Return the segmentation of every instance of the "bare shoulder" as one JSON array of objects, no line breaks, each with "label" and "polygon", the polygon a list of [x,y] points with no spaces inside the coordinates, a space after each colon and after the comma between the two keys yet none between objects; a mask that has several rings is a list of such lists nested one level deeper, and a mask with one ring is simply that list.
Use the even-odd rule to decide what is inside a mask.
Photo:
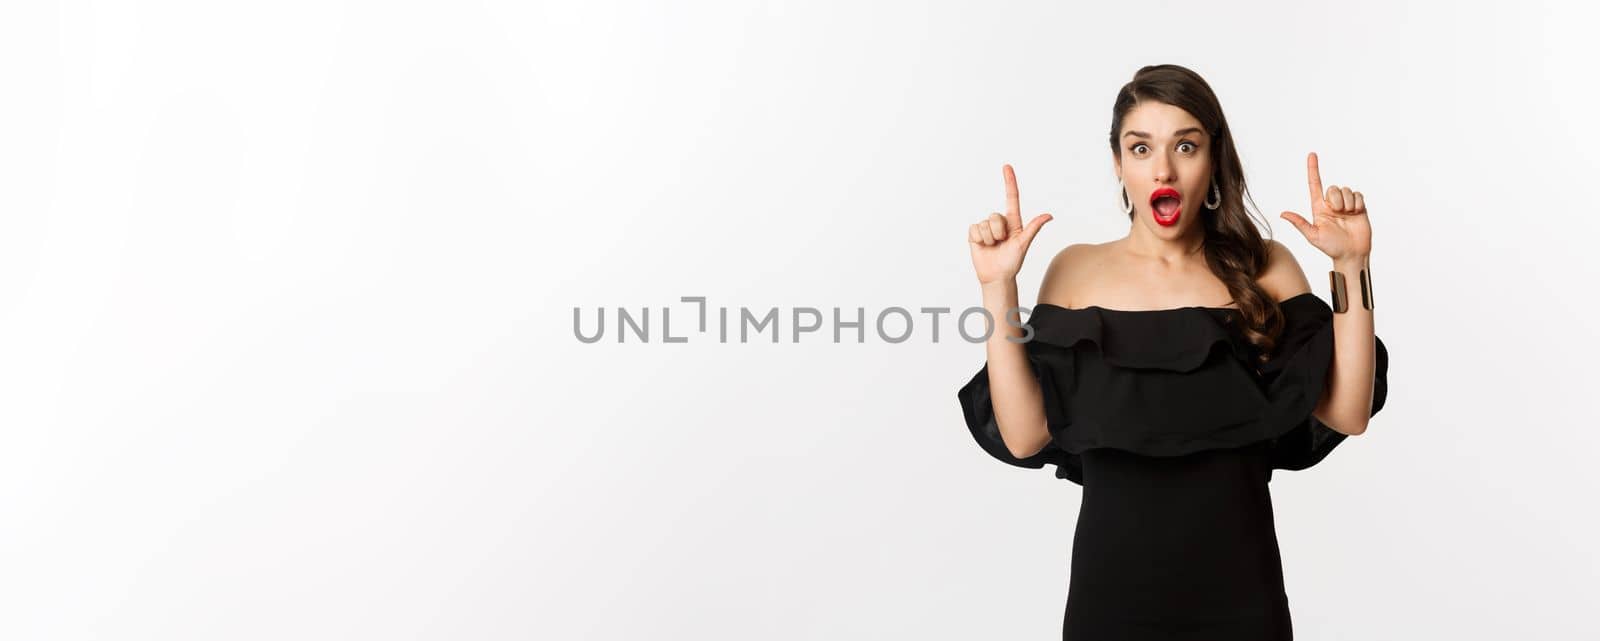
[{"label": "bare shoulder", "polygon": [[1310,292],[1311,288],[1305,272],[1291,251],[1277,239],[1270,239],[1268,243],[1268,264],[1265,270],[1257,279],[1258,284],[1275,300],[1282,301],[1300,294]]},{"label": "bare shoulder", "polygon": [[1104,244],[1074,243],[1063,248],[1052,258],[1041,284],[1038,297],[1038,303],[1056,305],[1062,307],[1072,307],[1074,293],[1080,291],[1085,279],[1092,271],[1091,267],[1101,254]]}]

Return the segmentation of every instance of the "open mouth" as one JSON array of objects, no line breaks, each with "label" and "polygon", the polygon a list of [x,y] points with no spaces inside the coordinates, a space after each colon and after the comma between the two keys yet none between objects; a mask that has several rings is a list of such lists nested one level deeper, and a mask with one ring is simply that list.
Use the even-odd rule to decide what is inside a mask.
[{"label": "open mouth", "polygon": [[1164,226],[1171,226],[1177,223],[1181,213],[1181,196],[1176,190],[1167,187],[1157,189],[1151,193],[1150,200],[1152,215],[1157,223]]}]

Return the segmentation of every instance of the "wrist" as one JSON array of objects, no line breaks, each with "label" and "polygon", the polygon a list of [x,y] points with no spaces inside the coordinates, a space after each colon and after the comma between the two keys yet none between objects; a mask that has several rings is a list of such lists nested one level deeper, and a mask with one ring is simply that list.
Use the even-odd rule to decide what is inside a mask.
[{"label": "wrist", "polygon": [[1358,307],[1369,311],[1374,308],[1369,256],[1365,254],[1343,256],[1333,261],[1333,268],[1329,273],[1331,305],[1335,313],[1343,313],[1349,309]]},{"label": "wrist", "polygon": [[1333,268],[1338,271],[1354,273],[1359,270],[1369,268],[1370,262],[1370,256],[1367,254],[1352,254],[1333,259]]},{"label": "wrist", "polygon": [[1014,278],[1004,278],[989,282],[981,282],[980,286],[984,296],[997,295],[1014,294],[1017,290],[1017,285]]}]

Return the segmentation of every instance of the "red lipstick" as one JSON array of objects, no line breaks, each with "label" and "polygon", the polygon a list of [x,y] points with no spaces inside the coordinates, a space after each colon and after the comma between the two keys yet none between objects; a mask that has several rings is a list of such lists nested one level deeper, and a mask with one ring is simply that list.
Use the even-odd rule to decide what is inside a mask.
[{"label": "red lipstick", "polygon": [[1161,187],[1151,193],[1150,200],[1152,215],[1156,222],[1163,226],[1172,226],[1178,223],[1181,212],[1181,196],[1175,189],[1168,187]]}]

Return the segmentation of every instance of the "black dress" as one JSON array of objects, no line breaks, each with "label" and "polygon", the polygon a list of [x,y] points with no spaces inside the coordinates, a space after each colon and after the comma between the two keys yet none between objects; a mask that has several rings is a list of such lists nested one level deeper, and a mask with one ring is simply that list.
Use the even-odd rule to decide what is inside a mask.
[{"label": "black dress", "polygon": [[[1273,469],[1300,470],[1318,463],[1345,438],[1311,416],[1327,380],[1334,352],[1333,309],[1309,291],[1279,302],[1286,323],[1268,362],[1256,366],[1258,351],[1241,333],[1242,314],[1235,308],[1199,307],[1138,311],[1036,305],[1026,324],[1034,333],[1024,348],[1040,383],[1052,442],[1035,455],[1020,460],[1008,452],[993,419],[986,364],[958,393],[971,434],[990,456],[1027,469],[1056,465],[1055,475],[1084,487],[1073,545],[1062,638],[1073,641],[1226,639],[1230,641],[1287,641],[1293,636],[1268,486]],[[1385,404],[1388,353],[1377,339],[1373,415]]]}]

